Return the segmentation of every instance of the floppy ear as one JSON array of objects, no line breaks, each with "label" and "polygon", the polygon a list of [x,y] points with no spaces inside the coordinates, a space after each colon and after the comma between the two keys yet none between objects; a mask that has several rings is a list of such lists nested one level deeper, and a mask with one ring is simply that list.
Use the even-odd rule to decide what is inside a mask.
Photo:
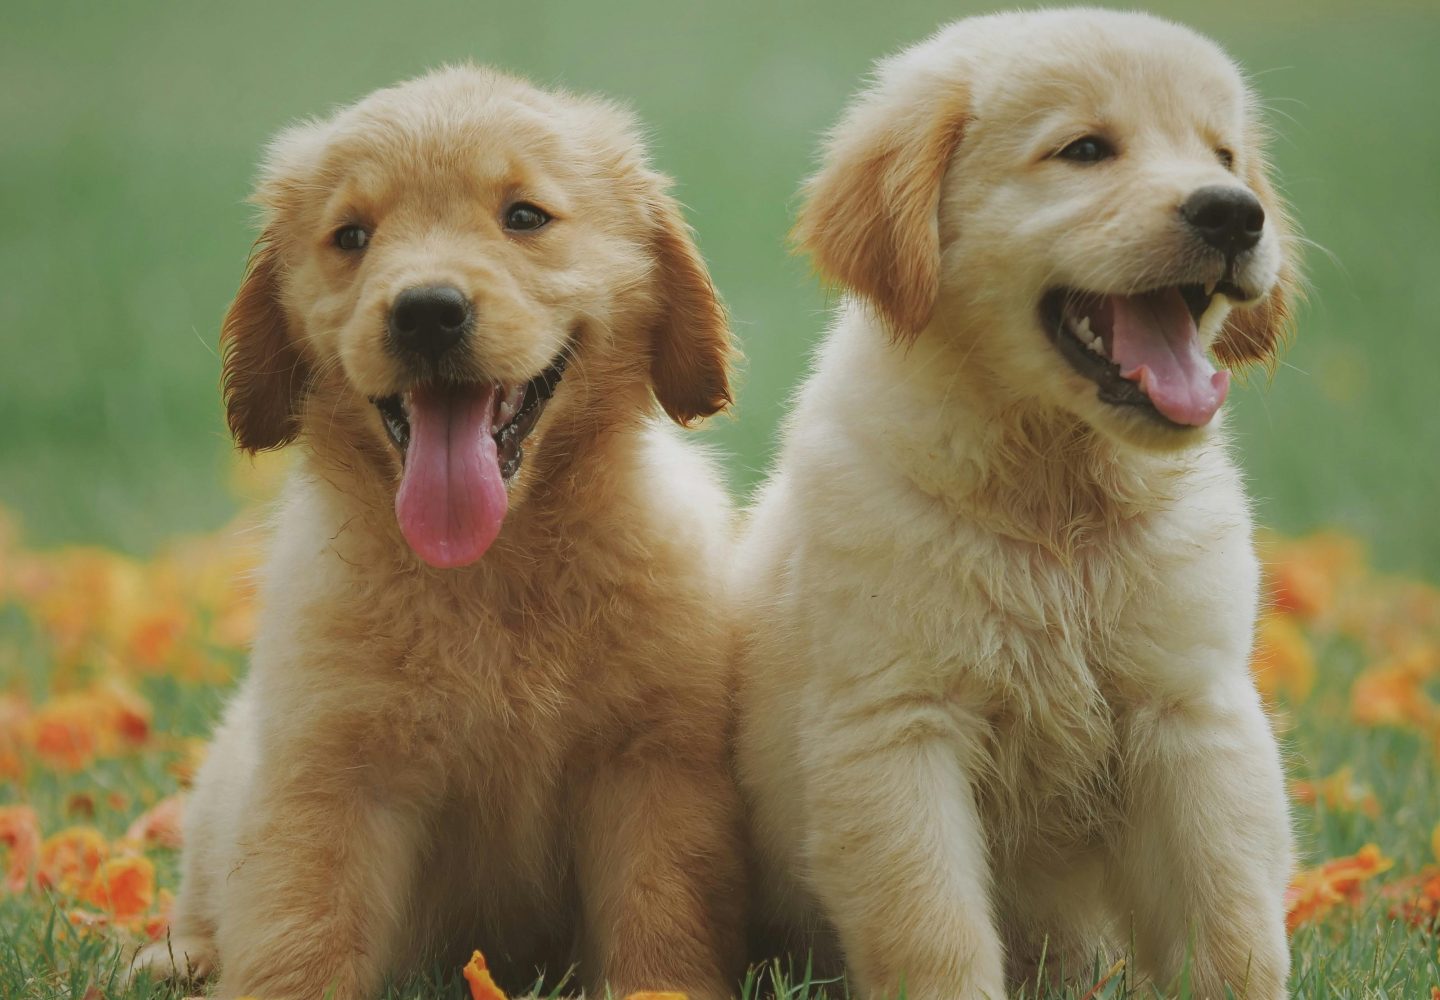
[{"label": "floppy ear", "polygon": [[273,234],[267,232],[256,243],[242,284],[223,321],[220,341],[222,357],[222,388],[228,424],[238,447],[251,453],[284,446],[294,440],[299,430],[299,405],[311,371],[291,337],[279,297],[280,258]]},{"label": "floppy ear", "polygon": [[880,82],[853,102],[827,139],[822,168],[803,185],[804,201],[793,234],[794,241],[812,256],[821,275],[856,292],[875,306],[897,340],[913,338],[930,322],[940,284],[939,206],[941,187],[950,158],[968,124],[968,96],[957,82],[881,67]]},{"label": "floppy ear", "polygon": [[1292,304],[1300,295],[1299,271],[1292,249],[1294,242],[1287,206],[1275,191],[1269,179],[1269,168],[1265,158],[1257,153],[1253,155],[1245,176],[1246,183],[1264,207],[1266,223],[1278,240],[1282,259],[1275,286],[1267,297],[1255,306],[1232,310],[1213,349],[1219,361],[1228,366],[1240,366],[1251,363],[1273,363],[1292,328]]},{"label": "floppy ear", "polygon": [[729,380],[730,364],[736,353],[730,337],[727,315],[714,290],[709,274],[676,202],[666,194],[658,194],[652,206],[653,243],[661,308],[651,335],[650,373],[654,394],[667,414],[681,426],[716,413],[732,402]]}]

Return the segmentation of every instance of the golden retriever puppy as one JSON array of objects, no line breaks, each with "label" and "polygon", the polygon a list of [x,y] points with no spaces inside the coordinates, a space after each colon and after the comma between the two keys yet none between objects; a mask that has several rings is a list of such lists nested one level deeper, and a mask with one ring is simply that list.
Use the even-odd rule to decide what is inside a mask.
[{"label": "golden retriever puppy", "polygon": [[752,813],[769,918],[783,928],[832,928],[860,996],[997,998],[1036,973],[1042,954],[1072,975],[1133,939],[1139,963],[1162,989],[1188,964],[1197,997],[1283,997],[1288,966],[1282,899],[1293,857],[1278,745],[1248,672],[1259,577],[1247,502],[1221,426],[1229,364],[1270,359],[1282,331],[1290,273],[1285,215],[1268,182],[1254,97],[1216,45],[1177,25],[1139,14],[1073,9],[966,19],[884,62],[831,134],[821,168],[808,183],[796,235],[823,273],[850,291],[788,420],[782,455],[749,520],[736,568],[744,631],[739,768]]},{"label": "golden retriever puppy", "polygon": [[484,949],[501,985],[522,990],[543,971],[552,987],[574,962],[588,990],[670,989],[712,999],[730,995],[741,958],[741,809],[726,763],[730,686],[720,567],[731,539],[726,498],[709,463],[662,421],[659,408],[683,424],[726,405],[731,347],[726,319],[666,181],[649,167],[631,115],[604,101],[545,91],[486,69],[450,68],[372,95],[330,118],[285,130],[271,145],[257,190],[265,228],[222,331],[228,423],[246,451],[301,445],[261,583],[262,613],[250,671],[224,717],[191,797],[172,939],[141,954],[138,965],[163,973],[219,970],[218,997],[374,997],[388,977]]}]

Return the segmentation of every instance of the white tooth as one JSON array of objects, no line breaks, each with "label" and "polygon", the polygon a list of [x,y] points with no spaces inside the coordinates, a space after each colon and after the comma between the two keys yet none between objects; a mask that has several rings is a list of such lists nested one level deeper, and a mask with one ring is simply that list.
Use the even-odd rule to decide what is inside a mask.
[{"label": "white tooth", "polygon": [[1097,335],[1087,346],[1098,355],[1105,356],[1105,353],[1102,341]]},{"label": "white tooth", "polygon": [[1094,336],[1091,331],[1089,318],[1087,316],[1081,318],[1079,322],[1075,325],[1075,334],[1084,342],[1089,343]]}]

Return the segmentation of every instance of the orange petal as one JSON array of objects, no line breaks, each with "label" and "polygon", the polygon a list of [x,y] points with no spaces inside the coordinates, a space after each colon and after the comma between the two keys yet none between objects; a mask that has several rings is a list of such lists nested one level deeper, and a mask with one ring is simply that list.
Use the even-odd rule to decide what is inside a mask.
[{"label": "orange petal", "polygon": [[1353,855],[1330,860],[1317,867],[1298,872],[1286,892],[1287,929],[1292,932],[1300,925],[1324,919],[1339,903],[1359,901],[1361,884],[1393,867],[1393,861],[1384,856],[1376,844],[1367,844]]},{"label": "orange petal", "polygon": [[38,818],[33,808],[26,805],[0,806],[0,844],[7,848],[8,862],[3,884],[5,891],[12,893],[23,891],[27,886],[37,867],[41,840]]},{"label": "orange petal", "polygon": [[127,919],[139,916],[149,910],[155,901],[155,875],[153,863],[143,856],[125,856],[111,859],[102,865],[86,888],[83,900],[119,919]]},{"label": "orange petal", "polygon": [[507,1000],[506,996],[495,983],[489,971],[482,954],[479,950],[475,950],[470,961],[463,969],[463,974],[468,983],[472,1000]]}]

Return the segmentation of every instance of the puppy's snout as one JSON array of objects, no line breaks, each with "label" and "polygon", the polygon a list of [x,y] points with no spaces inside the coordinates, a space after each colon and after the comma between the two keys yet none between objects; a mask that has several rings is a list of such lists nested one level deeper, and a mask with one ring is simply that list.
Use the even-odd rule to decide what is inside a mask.
[{"label": "puppy's snout", "polygon": [[1265,213],[1258,199],[1246,189],[1232,186],[1219,185],[1201,188],[1192,193],[1181,207],[1181,214],[1192,229],[1208,244],[1230,257],[1253,248],[1260,240],[1265,220]]},{"label": "puppy's snout", "polygon": [[470,301],[462,292],[452,286],[423,286],[407,289],[394,298],[388,320],[388,332],[393,347],[400,353],[434,361],[461,341],[469,331],[473,317]]}]

